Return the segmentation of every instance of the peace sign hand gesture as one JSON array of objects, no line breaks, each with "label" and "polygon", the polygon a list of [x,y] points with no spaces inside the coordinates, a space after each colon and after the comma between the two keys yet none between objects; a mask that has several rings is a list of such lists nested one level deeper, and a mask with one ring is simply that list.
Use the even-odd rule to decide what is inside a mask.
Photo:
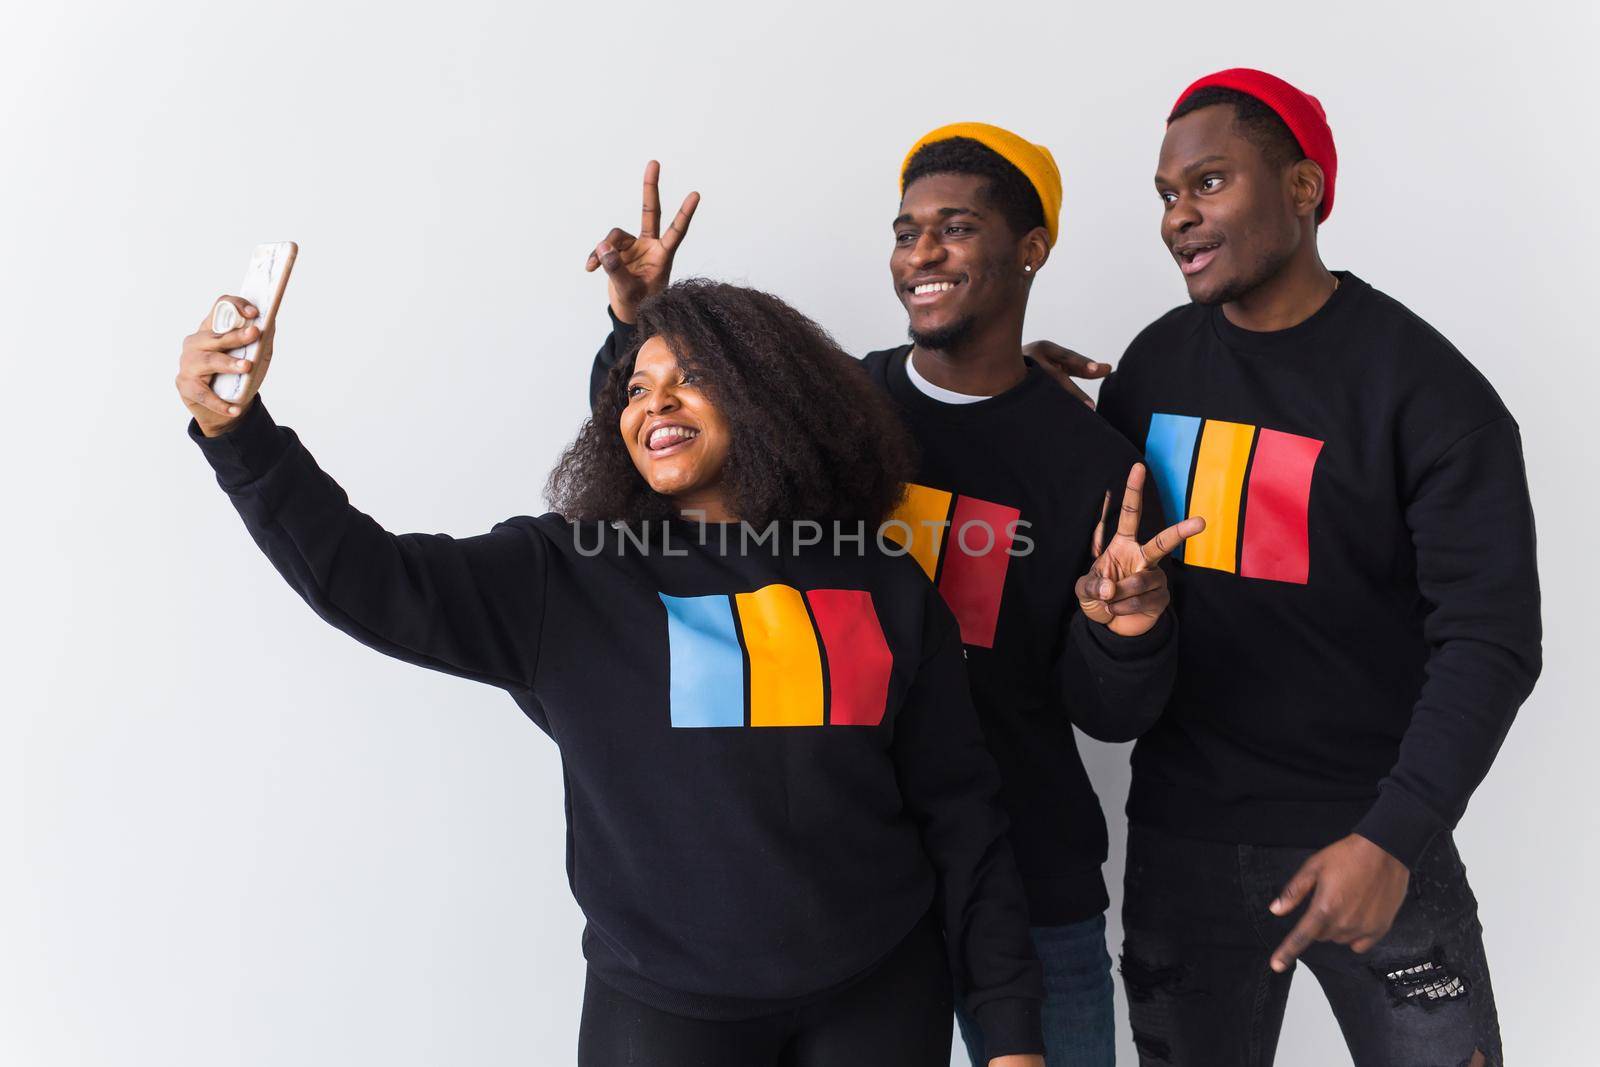
[{"label": "peace sign hand gesture", "polygon": [[1157,564],[1187,539],[1205,530],[1205,519],[1193,516],[1167,528],[1142,546],[1138,539],[1146,468],[1141,462],[1130,469],[1116,532],[1108,545],[1104,543],[1103,526],[1111,495],[1107,492],[1092,543],[1092,553],[1096,558],[1088,573],[1077,581],[1076,592],[1081,610],[1089,620],[1106,625],[1113,633],[1127,637],[1138,636],[1152,629],[1171,601],[1165,572]]},{"label": "peace sign hand gesture", "polygon": [[670,282],[672,259],[686,233],[700,198],[699,192],[690,192],[664,234],[659,231],[661,212],[658,184],[661,165],[652,159],[646,166],[643,181],[642,219],[639,234],[635,236],[619,228],[613,228],[597,245],[587,259],[585,270],[591,272],[602,266],[608,275],[608,292],[612,311],[621,322],[633,323],[638,305],[646,298],[666,288]]}]

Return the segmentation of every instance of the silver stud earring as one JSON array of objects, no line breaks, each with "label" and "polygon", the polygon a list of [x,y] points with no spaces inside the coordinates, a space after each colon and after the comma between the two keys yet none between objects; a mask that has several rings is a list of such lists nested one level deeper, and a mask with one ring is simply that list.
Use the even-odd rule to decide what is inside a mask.
[{"label": "silver stud earring", "polygon": [[1032,268],[1031,264],[1025,264],[1024,267],[1025,272],[1031,272],[1033,268]]}]

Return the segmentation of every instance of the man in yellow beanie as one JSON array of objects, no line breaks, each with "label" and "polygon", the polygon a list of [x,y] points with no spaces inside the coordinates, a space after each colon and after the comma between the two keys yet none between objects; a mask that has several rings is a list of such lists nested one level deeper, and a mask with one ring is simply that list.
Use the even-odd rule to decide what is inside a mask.
[{"label": "man in yellow beanie", "polygon": [[[960,625],[974,700],[1003,779],[1012,848],[1027,891],[1034,945],[1045,967],[1047,993],[1042,1024],[1050,1067],[1114,1063],[1113,985],[1105,939],[1106,824],[1076,747],[1072,725],[1106,741],[1130,741],[1152,725],[1170,693],[1178,643],[1163,570],[1153,563],[1204,525],[1197,519],[1157,534],[1159,505],[1142,497],[1144,471],[1134,447],[1020,351],[1029,294],[1060,232],[1061,177],[1050,151],[995,125],[961,123],[936,129],[916,142],[903,161],[889,266],[912,343],[866,355],[864,368],[896,403],[921,448],[920,470],[897,515],[902,544],[936,583]],[[646,170],[645,215],[639,237],[615,229],[594,249],[588,268],[607,272],[614,329],[593,366],[592,391],[623,386],[610,371],[636,347],[631,325],[638,304],[667,285],[675,251],[699,200],[693,193],[662,236],[655,164]],[[997,1033],[989,1042],[972,1014],[958,1006],[958,1021],[975,1067],[1008,1063]]]}]

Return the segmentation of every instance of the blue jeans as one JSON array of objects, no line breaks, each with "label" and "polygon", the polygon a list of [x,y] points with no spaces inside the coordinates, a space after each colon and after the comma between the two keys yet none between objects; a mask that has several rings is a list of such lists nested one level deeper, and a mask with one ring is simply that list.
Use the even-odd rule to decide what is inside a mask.
[{"label": "blue jeans", "polygon": [[[1032,941],[1043,966],[1046,991],[1042,1020],[1048,1067],[1113,1067],[1115,1058],[1114,989],[1109,955],[1106,946],[1106,926],[1104,914],[1070,925],[1031,928]],[[955,1016],[973,1067],[986,1067],[982,1035],[958,1000]]]}]

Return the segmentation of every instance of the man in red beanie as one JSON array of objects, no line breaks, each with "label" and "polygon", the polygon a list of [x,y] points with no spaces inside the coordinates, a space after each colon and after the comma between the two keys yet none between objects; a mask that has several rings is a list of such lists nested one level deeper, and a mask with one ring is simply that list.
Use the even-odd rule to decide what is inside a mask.
[{"label": "man in red beanie", "polygon": [[1541,630],[1534,527],[1517,425],[1485,378],[1447,341],[1402,305],[1347,271],[1329,272],[1317,252],[1318,227],[1332,210],[1338,157],[1319,101],[1264,72],[1232,69],[1199,80],[1181,95],[1169,118],[1155,181],[1163,207],[1161,232],[1193,299],[1140,333],[1101,392],[1101,413],[1143,450],[1168,517],[1203,516],[1208,526],[1179,550],[1172,595],[1182,631],[1178,679],[1162,720],[1139,740],[1133,756],[1122,966],[1136,1045],[1145,1064],[1271,1063],[1297,958],[1323,986],[1357,1064],[1501,1063],[1501,1042],[1476,906],[1451,834],[1541,669]]}]

